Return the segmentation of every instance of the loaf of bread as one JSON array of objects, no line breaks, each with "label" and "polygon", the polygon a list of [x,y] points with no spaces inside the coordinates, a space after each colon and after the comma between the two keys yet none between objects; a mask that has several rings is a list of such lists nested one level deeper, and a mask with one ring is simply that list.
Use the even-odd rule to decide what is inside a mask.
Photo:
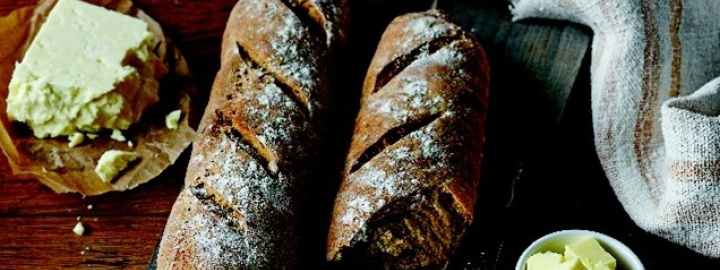
[{"label": "loaf of bread", "polygon": [[223,39],[221,55],[221,67],[215,79],[208,105],[199,126],[199,136],[194,145],[183,189],[173,207],[159,248],[158,265],[159,269],[292,269],[297,268],[299,212],[304,183],[311,181],[312,161],[319,151],[318,146],[322,142],[323,112],[327,106],[328,86],[326,73],[332,51],[344,40],[345,4],[343,0],[284,1],[280,0],[240,0],[235,5],[229,17]]},{"label": "loaf of bread", "polygon": [[361,107],[358,115],[342,181],[333,212],[327,245],[327,259],[372,269],[435,269],[444,267],[473,218],[484,140],[484,125],[488,94],[489,72],[485,54],[481,47],[471,36],[447,21],[441,13],[434,11],[409,14],[397,18],[390,24],[383,35],[364,82]]}]

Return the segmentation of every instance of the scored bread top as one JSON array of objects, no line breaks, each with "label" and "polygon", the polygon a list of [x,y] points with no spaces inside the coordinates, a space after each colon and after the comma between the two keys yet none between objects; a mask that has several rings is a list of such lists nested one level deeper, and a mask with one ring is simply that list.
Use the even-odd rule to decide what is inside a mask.
[{"label": "scored bread top", "polygon": [[[432,265],[446,259],[467,225],[472,220],[481,159],[489,76],[485,54],[478,43],[456,26],[448,22],[437,10],[400,16],[390,24],[383,35],[366,77],[360,111],[357,118],[352,143],[346,162],[343,181],[336,201],[329,235],[327,256],[329,260],[341,260],[344,252],[363,242],[373,242],[366,245],[368,249],[377,248],[387,262],[384,266],[392,268],[412,268]],[[403,219],[408,230],[382,227]],[[381,228],[385,240],[372,238]],[[410,250],[417,255],[402,259]],[[426,218],[419,218],[421,212],[427,214]],[[402,231],[412,235],[396,235]]]},{"label": "scored bread top", "polygon": [[160,269],[207,269],[224,268],[259,269],[292,269],[296,267],[298,245],[296,231],[299,195],[311,172],[310,160],[317,155],[321,133],[321,115],[325,107],[328,84],[324,68],[330,61],[329,56],[343,41],[345,31],[337,27],[345,25],[345,0],[292,1],[270,0],[239,0],[232,11],[224,34],[221,55],[221,68],[216,77],[208,104],[199,128],[201,134],[195,143],[186,178],[186,186],[174,206],[161,243],[158,264]]},{"label": "scored bread top", "polygon": [[226,26],[235,30],[226,32],[223,40],[222,51],[223,57],[227,54],[245,54],[261,68],[272,74],[279,85],[292,92],[291,97],[304,106],[306,111],[311,114],[318,109],[322,110],[322,104],[326,102],[326,87],[322,82],[326,81],[324,66],[320,64],[333,48],[344,42],[345,33],[339,26],[346,26],[346,11],[344,0],[324,0],[308,1],[278,0],[274,1],[260,1],[252,4],[236,5]]}]

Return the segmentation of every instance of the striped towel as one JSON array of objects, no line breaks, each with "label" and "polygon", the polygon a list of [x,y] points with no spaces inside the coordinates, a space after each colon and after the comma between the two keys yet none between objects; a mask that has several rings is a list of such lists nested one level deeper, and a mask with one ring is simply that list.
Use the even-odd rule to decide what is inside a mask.
[{"label": "striped towel", "polygon": [[720,79],[713,79],[720,75],[720,0],[512,0],[514,20],[533,17],[566,20],[589,26],[594,32],[591,69],[593,126],[596,149],[606,174],[625,210],[641,228],[711,257],[720,257]]}]

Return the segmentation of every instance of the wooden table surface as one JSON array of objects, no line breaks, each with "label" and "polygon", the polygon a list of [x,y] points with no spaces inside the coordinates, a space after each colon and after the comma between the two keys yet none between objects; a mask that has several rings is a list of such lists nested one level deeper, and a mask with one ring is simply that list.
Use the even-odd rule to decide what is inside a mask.
[{"label": "wooden table surface", "polygon": [[[474,32],[487,48],[493,71],[491,105],[488,124],[488,145],[483,183],[481,187],[477,219],[451,269],[510,269],[522,249],[539,236],[554,230],[569,228],[587,228],[611,234],[630,245],[650,269],[665,269],[679,260],[690,263],[692,269],[720,269],[720,264],[643,232],[624,213],[603,175],[593,150],[589,112],[588,48],[592,33],[577,26],[546,22],[526,22],[510,25],[502,0],[441,0],[440,4],[465,28]],[[32,179],[18,179],[8,175],[7,166],[0,157],[0,269],[55,269],[59,268],[126,269],[145,269],[161,234],[171,206],[181,186],[188,154],[155,180],[132,191],[87,198],[72,194],[56,194]],[[186,55],[200,90],[207,94],[218,65],[218,53],[221,34],[234,0],[135,0],[136,4],[161,23],[164,29]],[[367,64],[383,29],[393,16],[410,11],[428,9],[432,0],[353,0],[353,22],[347,64],[342,66],[338,118],[353,119],[357,107],[356,101]],[[0,15],[18,7],[33,4],[37,0],[0,0]],[[342,121],[331,144],[343,146],[353,121]],[[574,215],[547,215],[542,211],[560,205],[574,211]],[[88,230],[84,237],[75,236],[71,231],[79,215]],[[330,197],[336,185],[331,178],[326,187],[320,188]],[[576,190],[592,190],[591,194],[579,194]],[[322,231],[324,220],[318,220]]]}]

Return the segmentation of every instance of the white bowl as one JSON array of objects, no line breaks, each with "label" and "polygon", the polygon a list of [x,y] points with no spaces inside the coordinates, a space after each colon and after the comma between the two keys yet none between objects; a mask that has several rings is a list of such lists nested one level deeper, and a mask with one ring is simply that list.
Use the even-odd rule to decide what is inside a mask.
[{"label": "white bowl", "polygon": [[522,254],[517,262],[515,270],[525,270],[526,260],[531,256],[539,252],[550,251],[562,253],[565,246],[581,239],[589,236],[597,240],[603,248],[617,260],[618,265],[617,269],[628,270],[644,270],[645,268],[635,253],[629,249],[626,245],[611,237],[601,233],[584,230],[563,230],[546,235],[532,243]]}]

